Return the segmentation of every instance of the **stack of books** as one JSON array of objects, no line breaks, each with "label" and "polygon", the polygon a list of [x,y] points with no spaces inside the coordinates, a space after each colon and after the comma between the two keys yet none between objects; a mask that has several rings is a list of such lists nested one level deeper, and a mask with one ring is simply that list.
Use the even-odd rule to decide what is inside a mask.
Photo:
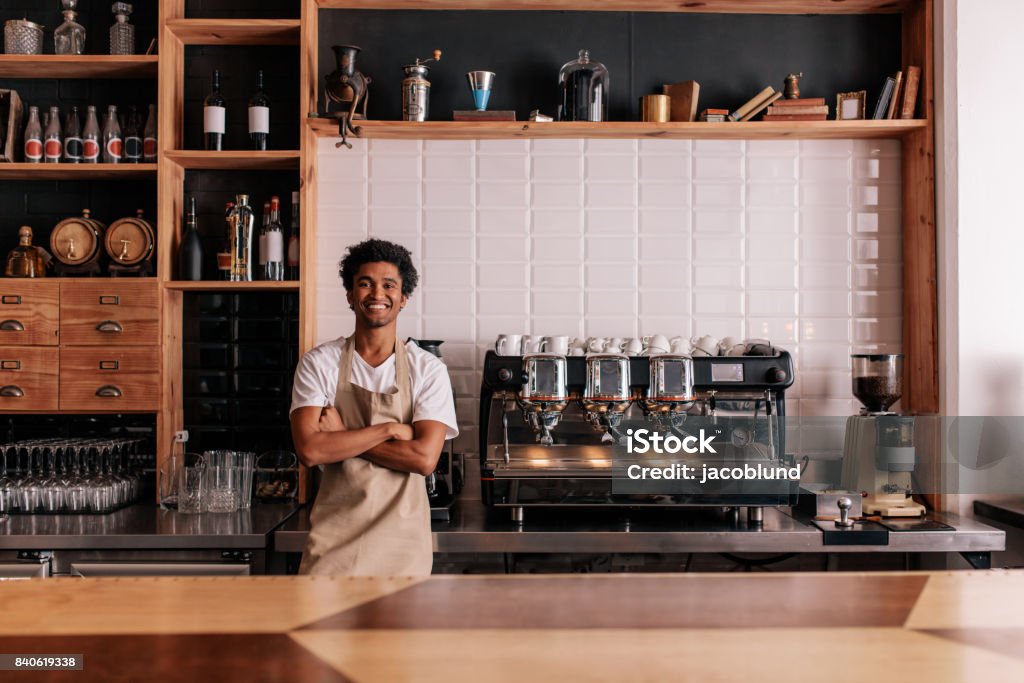
[{"label": "stack of books", "polygon": [[915,113],[917,96],[920,82],[921,70],[918,66],[909,66],[905,78],[903,72],[899,71],[893,76],[887,77],[871,118],[876,120],[893,119],[912,119]]},{"label": "stack of books", "polygon": [[728,118],[729,111],[726,109],[721,109],[709,108],[702,111],[699,116],[699,121],[706,122],[725,122]]},{"label": "stack of books", "polygon": [[773,87],[768,86],[728,116],[728,120],[735,121],[748,121],[782,97],[782,93],[775,91]]},{"label": "stack of books", "polygon": [[814,121],[827,120],[829,113],[829,107],[825,103],[824,98],[802,98],[798,99],[780,99],[767,108],[766,112],[762,119],[764,121]]}]

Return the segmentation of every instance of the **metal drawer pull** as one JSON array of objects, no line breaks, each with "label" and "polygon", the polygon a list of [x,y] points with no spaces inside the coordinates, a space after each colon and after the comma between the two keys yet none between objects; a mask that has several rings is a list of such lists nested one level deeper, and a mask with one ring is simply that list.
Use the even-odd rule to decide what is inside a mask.
[{"label": "metal drawer pull", "polygon": [[117,387],[113,385],[105,385],[96,390],[95,395],[99,397],[110,398],[117,398],[122,397],[122,391]]},{"label": "metal drawer pull", "polygon": [[101,295],[99,298],[100,305],[119,305],[119,296],[115,295]]},{"label": "metal drawer pull", "polygon": [[2,360],[0,363],[0,369],[5,370],[21,370],[21,364],[20,360]]},{"label": "metal drawer pull", "polygon": [[25,332],[25,327],[20,321],[12,319],[8,319],[0,322],[0,330],[4,331]]},{"label": "metal drawer pull", "polygon": [[3,295],[1,300],[3,305],[20,305],[22,302],[22,295]]},{"label": "metal drawer pull", "polygon": [[107,320],[100,323],[96,326],[97,331],[108,333],[123,333],[123,328],[117,321]]},{"label": "metal drawer pull", "polygon": [[23,390],[19,386],[13,385],[7,385],[0,388],[0,397],[15,398],[23,398],[25,395]]},{"label": "metal drawer pull", "polygon": [[100,360],[99,363],[99,370],[119,370],[119,361],[115,360]]}]

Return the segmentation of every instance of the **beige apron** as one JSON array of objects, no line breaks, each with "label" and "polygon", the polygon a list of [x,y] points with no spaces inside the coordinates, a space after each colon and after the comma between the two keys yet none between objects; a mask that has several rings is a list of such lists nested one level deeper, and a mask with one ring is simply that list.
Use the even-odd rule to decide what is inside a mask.
[{"label": "beige apron", "polygon": [[[430,575],[433,560],[429,505],[423,475],[396,471],[377,465],[361,456],[324,466],[322,483],[310,515],[311,530],[299,570],[300,574],[403,576]],[[396,340],[395,353],[396,390],[392,393],[376,393],[350,383],[354,343],[351,336],[345,342],[342,349],[335,404],[347,429],[355,429],[388,422],[411,423],[413,413],[408,354],[403,344]]]}]

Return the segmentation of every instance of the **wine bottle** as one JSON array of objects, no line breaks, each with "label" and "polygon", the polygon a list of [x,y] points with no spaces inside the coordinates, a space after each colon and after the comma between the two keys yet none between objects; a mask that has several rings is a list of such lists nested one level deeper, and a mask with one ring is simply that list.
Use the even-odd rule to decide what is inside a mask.
[{"label": "wine bottle", "polygon": [[268,146],[270,113],[270,101],[264,91],[264,81],[263,70],[258,70],[257,75],[257,90],[249,102],[248,114],[250,138],[253,150],[266,150]]},{"label": "wine bottle", "polygon": [[124,132],[124,154],[126,163],[141,163],[143,155],[143,142],[139,119],[136,107],[131,105],[128,115]]},{"label": "wine bottle", "polygon": [[150,103],[143,135],[144,139],[143,146],[143,161],[146,163],[155,163],[157,160],[158,149],[157,142],[157,128],[158,124],[156,116],[156,106]]},{"label": "wine bottle", "polygon": [[54,106],[50,108],[49,118],[44,137],[44,159],[45,163],[59,163],[63,155],[63,145],[59,112],[58,107]]},{"label": "wine bottle", "polygon": [[83,151],[83,142],[81,136],[81,126],[78,113],[78,108],[73,106],[66,119],[64,134],[64,161],[68,163],[80,163]]},{"label": "wine bottle", "polygon": [[28,163],[41,163],[43,158],[42,128],[39,117],[39,108],[36,106],[30,106],[29,111],[29,120],[24,133],[24,160]]},{"label": "wine bottle", "polygon": [[299,280],[300,241],[299,235],[300,219],[300,196],[298,191],[292,191],[292,200],[290,233],[287,248],[287,279],[295,281]]},{"label": "wine bottle", "polygon": [[197,281],[202,279],[202,248],[197,225],[196,206],[195,197],[190,197],[189,210],[186,216],[184,229],[179,250],[179,280]]},{"label": "wine bottle", "polygon": [[96,107],[89,105],[87,111],[86,122],[82,134],[82,159],[84,163],[98,163],[100,158],[101,151],[100,140],[100,131],[96,111]]},{"label": "wine bottle", "polygon": [[220,92],[221,84],[219,70],[214,70],[212,91],[206,98],[204,102],[204,127],[205,149],[219,151],[223,149],[223,137],[225,133],[226,109],[226,102]]},{"label": "wine bottle", "polygon": [[270,201],[264,201],[262,219],[257,237],[258,263],[258,268],[255,274],[260,278],[264,278],[267,255],[268,254],[266,242],[266,237],[270,214]]},{"label": "wine bottle", "polygon": [[260,259],[264,261],[263,274],[263,280],[280,281],[284,279],[284,248],[283,229],[280,222],[280,202],[279,197],[273,196],[270,203],[270,217],[260,244],[266,251],[265,258],[262,253]]},{"label": "wine bottle", "polygon": [[110,104],[104,125],[102,137],[103,147],[103,162],[116,164],[122,162],[123,152],[123,140],[120,125],[118,119],[116,106]]}]

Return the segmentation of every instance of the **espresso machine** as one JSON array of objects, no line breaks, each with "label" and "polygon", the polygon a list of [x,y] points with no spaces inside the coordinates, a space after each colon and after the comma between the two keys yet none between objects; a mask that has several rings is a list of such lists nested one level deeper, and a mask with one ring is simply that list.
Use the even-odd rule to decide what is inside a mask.
[{"label": "espresso machine", "polygon": [[631,436],[639,430],[681,440],[709,430],[716,434],[716,453],[680,454],[672,462],[688,464],[699,472],[703,465],[732,466],[754,463],[770,466],[792,465],[792,458],[785,454],[784,393],[793,383],[793,360],[785,350],[759,345],[755,355],[694,357],[670,353],[647,356],[629,356],[618,353],[594,353],[579,356],[548,353],[502,356],[488,350],[484,362],[480,407],[480,454],[483,502],[488,506],[508,508],[514,521],[523,522],[526,508],[605,507],[646,508],[712,507],[748,507],[748,520],[758,524],[764,506],[794,505],[799,482],[782,480],[751,487],[735,482],[727,486],[711,482],[677,481],[664,490],[653,491],[622,476],[631,464],[652,465],[662,457],[630,450]]},{"label": "espresso machine", "polygon": [[899,400],[902,394],[902,354],[856,354],[851,356],[853,394],[862,404],[860,414],[847,419],[843,457],[842,488],[861,493],[863,514],[890,517],[917,517],[925,514],[925,508],[912,500],[912,478],[916,460],[914,440],[915,421],[913,417],[889,412],[889,408]]}]

